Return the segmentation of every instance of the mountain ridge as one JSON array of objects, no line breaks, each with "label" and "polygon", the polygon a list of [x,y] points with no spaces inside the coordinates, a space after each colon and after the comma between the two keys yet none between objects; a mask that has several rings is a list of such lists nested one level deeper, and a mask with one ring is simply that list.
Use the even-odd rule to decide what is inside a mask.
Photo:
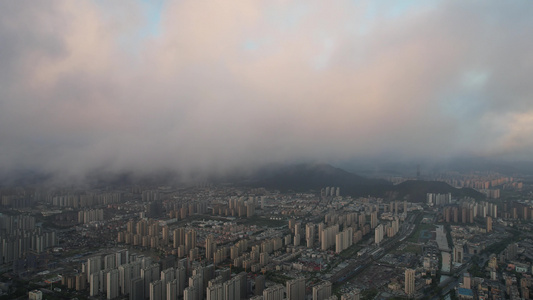
[{"label": "mountain ridge", "polygon": [[252,186],[276,189],[285,192],[292,191],[297,192],[314,191],[318,191],[322,188],[330,186],[339,187],[341,195],[347,195],[360,197],[369,195],[381,197],[406,199],[413,202],[424,202],[427,193],[452,193],[452,195],[459,197],[464,197],[483,198],[484,195],[472,189],[457,189],[444,182],[436,181],[410,180],[397,185],[383,179],[377,179],[364,177],[326,164],[300,164],[298,165],[286,166],[277,170],[271,170],[255,178],[255,181],[247,183]]}]

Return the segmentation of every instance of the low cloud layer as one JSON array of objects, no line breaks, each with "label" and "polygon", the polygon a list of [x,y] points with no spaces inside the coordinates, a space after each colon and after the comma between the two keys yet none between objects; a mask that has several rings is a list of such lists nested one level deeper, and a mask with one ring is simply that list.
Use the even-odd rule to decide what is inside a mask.
[{"label": "low cloud layer", "polygon": [[153,172],[159,170],[178,170],[182,172],[217,173],[274,163],[305,161],[337,162],[366,157],[396,159],[438,159],[470,154],[522,159],[530,157],[533,141],[533,17],[533,2],[469,1],[431,1],[406,5],[391,1],[221,1],[183,0],[156,4],[108,1],[0,1],[0,168],[4,174],[21,169],[81,177],[88,172]]}]

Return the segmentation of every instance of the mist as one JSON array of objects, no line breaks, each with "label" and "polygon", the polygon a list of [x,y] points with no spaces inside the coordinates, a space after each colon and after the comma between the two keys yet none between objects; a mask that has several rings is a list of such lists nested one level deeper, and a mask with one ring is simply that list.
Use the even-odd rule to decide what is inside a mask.
[{"label": "mist", "polygon": [[530,160],[533,143],[533,38],[533,2],[474,1],[470,2],[429,1],[400,4],[390,1],[219,1],[186,0],[182,1],[131,2],[119,1],[0,1],[0,174],[7,177],[22,170],[50,174],[61,180],[82,180],[90,174],[151,174],[159,172],[177,172],[184,177],[249,171],[266,165],[302,162],[323,162],[337,164],[351,160],[424,161],[442,161],[458,156],[470,155],[500,159]]}]

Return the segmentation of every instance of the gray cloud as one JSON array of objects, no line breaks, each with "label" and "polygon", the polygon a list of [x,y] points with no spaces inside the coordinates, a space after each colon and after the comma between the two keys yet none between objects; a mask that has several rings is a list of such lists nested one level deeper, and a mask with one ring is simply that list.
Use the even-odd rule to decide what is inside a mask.
[{"label": "gray cloud", "polygon": [[98,170],[109,172],[147,172],[176,169],[182,172],[218,172],[267,164],[300,161],[319,161],[334,162],[364,157],[384,157],[402,159],[440,159],[463,154],[494,155],[519,158],[528,157],[533,141],[533,110],[531,80],[533,73],[531,2],[503,3],[495,1],[439,2],[399,9],[388,4],[371,9],[372,3],[295,1],[218,2],[196,1],[164,2],[157,33],[146,33],[153,16],[143,14],[144,4],[121,6],[117,4],[59,1],[34,2],[22,1],[0,2],[0,167],[5,174],[17,169],[31,169],[74,177]]}]

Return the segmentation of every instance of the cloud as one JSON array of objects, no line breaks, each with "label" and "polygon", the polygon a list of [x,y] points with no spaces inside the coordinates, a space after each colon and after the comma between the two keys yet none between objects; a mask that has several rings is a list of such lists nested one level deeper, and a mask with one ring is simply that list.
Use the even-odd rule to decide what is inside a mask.
[{"label": "cloud", "polygon": [[338,161],[364,157],[421,158],[434,159],[469,153],[492,155],[525,156],[532,145],[530,124],[533,69],[531,4],[476,1],[467,3],[434,1],[423,5],[344,1],[329,3],[317,1],[164,1],[155,11],[142,2],[135,4],[81,1],[0,2],[0,167],[6,173],[19,168],[76,176],[99,170],[107,172],[146,172],[174,169],[184,172],[221,172],[273,163],[300,161]]}]

